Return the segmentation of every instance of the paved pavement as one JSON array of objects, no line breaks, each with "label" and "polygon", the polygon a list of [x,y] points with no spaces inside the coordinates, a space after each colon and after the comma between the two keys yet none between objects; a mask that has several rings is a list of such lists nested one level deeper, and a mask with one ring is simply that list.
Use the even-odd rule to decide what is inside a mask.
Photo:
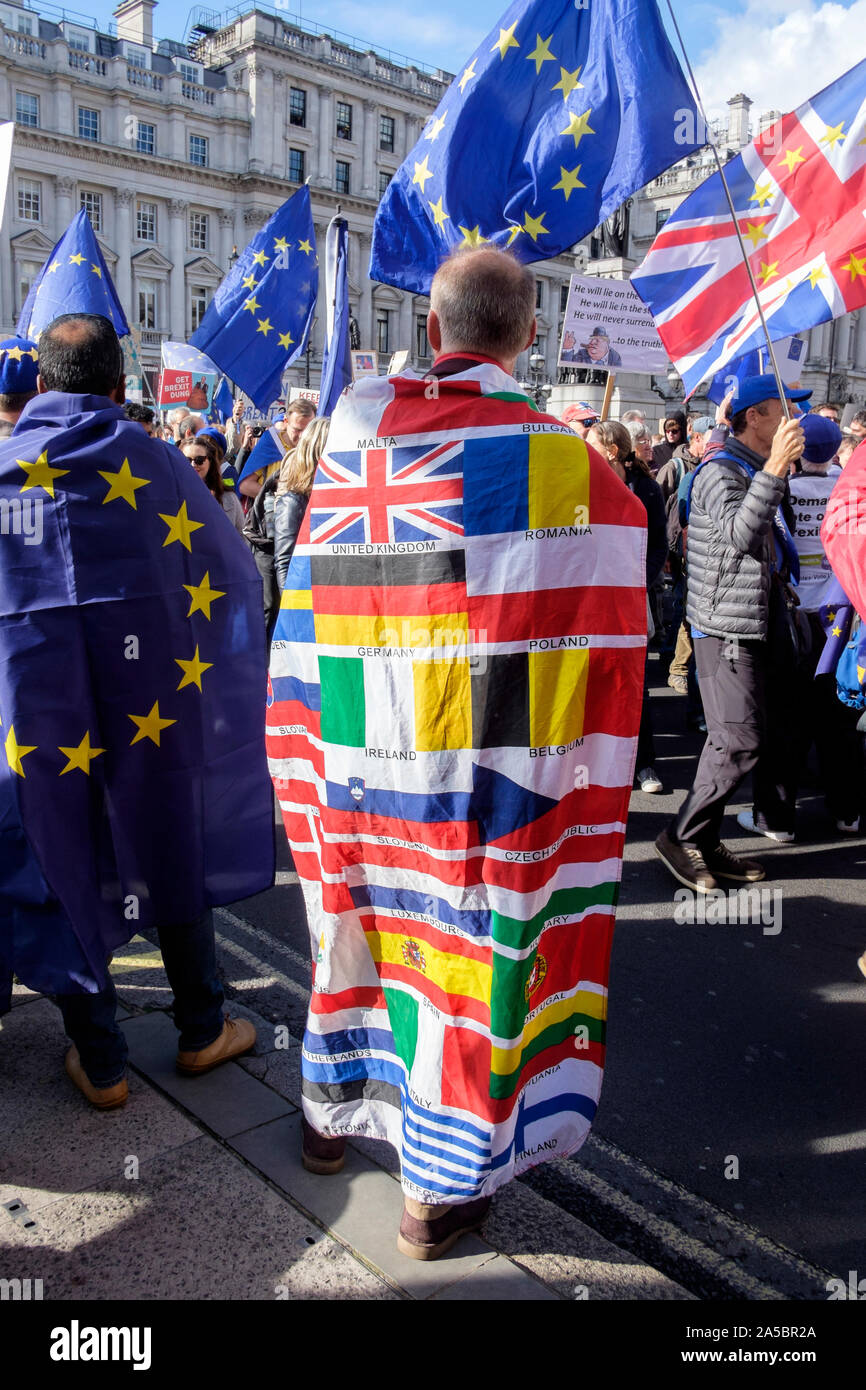
[{"label": "paved pavement", "polygon": [[[687,925],[673,919],[672,882],[652,853],[652,840],[688,784],[699,741],[680,730],[684,702],[658,683],[654,696],[665,797],[634,796],[612,970],[610,1044],[601,1108],[591,1139],[576,1158],[542,1166],[498,1195],[482,1236],[464,1237],[449,1257],[428,1265],[402,1258],[395,1245],[401,1202],[394,1152],[385,1144],[355,1140],[343,1175],[312,1178],[299,1162],[299,1045],[309,988],[307,937],[300,892],[281,834],[278,882],[270,892],[215,915],[230,1008],[256,1022],[256,1053],[193,1081],[174,1073],[175,1033],[167,1012],[171,998],[154,945],[138,936],[113,961],[131,1052],[131,1097],[126,1109],[101,1116],[89,1108],[62,1072],[65,1039],[52,1003],[17,987],[12,1014],[0,1021],[0,1279],[41,1279],[44,1299],[371,1299],[642,1300],[826,1298],[826,1279],[866,1264],[862,1098],[864,983],[854,964],[863,947],[863,840],[842,845],[829,833],[814,795],[804,797],[803,831],[811,843],[767,852],[781,893],[782,931],[765,933],[763,923]],[[733,848],[756,851],[760,842],[730,837]]]}]

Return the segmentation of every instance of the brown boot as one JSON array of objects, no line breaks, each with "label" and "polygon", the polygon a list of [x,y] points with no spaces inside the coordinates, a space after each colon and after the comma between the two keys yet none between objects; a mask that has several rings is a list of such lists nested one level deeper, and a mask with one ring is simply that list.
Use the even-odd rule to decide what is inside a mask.
[{"label": "brown boot", "polygon": [[205,1048],[197,1051],[179,1051],[176,1060],[176,1069],[186,1075],[198,1075],[203,1074],[228,1061],[249,1051],[256,1043],[256,1030],[252,1023],[241,1018],[233,1019],[226,1017],[222,1032],[215,1041]]},{"label": "brown boot", "polygon": [[398,1250],[405,1255],[416,1260],[434,1260],[449,1250],[463,1234],[476,1230],[481,1226],[489,1210],[491,1198],[482,1197],[468,1203],[456,1205],[424,1205],[404,1196],[404,1209],[397,1241]]},{"label": "brown boot", "polygon": [[302,1164],[307,1171],[319,1175],[333,1175],[344,1168],[346,1141],[344,1137],[333,1137],[323,1136],[310,1125],[306,1119],[302,1117],[303,1144],[302,1149]]},{"label": "brown boot", "polygon": [[74,1045],[68,1051],[65,1058],[65,1071],[73,1082],[95,1108],[102,1110],[110,1110],[124,1105],[128,1098],[128,1084],[125,1077],[111,1087],[101,1088],[93,1087],[82,1066],[77,1049]]}]

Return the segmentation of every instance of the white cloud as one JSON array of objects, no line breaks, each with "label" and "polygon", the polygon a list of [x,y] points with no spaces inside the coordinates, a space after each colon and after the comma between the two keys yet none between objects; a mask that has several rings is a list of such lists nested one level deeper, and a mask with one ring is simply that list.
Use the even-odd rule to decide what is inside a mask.
[{"label": "white cloud", "polygon": [[717,17],[716,41],[695,70],[699,89],[710,118],[727,114],[727,99],[740,91],[753,99],[752,120],[757,134],[757,120],[762,112],[772,109],[789,112],[839,77],[863,57],[862,35],[866,26],[866,0],[856,0],[847,7],[839,3],[814,4],[814,0],[750,0],[742,12]]}]

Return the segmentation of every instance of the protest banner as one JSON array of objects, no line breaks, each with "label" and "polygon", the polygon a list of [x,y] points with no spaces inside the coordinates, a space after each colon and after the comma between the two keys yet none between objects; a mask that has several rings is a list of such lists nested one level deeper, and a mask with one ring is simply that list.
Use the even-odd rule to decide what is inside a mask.
[{"label": "protest banner", "polygon": [[559,366],[582,366],[650,373],[665,372],[670,364],[651,315],[628,281],[592,276],[572,275],[570,283],[559,358]]}]

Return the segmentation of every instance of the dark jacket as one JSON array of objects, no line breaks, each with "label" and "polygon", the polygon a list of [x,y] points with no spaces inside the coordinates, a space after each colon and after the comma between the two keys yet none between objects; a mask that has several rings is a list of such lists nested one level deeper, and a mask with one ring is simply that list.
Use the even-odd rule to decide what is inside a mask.
[{"label": "dark jacket", "polygon": [[648,589],[658,579],[664,568],[668,551],[665,509],[660,488],[655,480],[636,467],[626,464],[626,482],[629,488],[642,502],[646,511],[648,527],[647,535],[646,580]]},{"label": "dark jacket", "polygon": [[274,549],[276,576],[281,591],[284,588],[293,551],[309,499],[305,494],[290,490],[276,497],[274,513]]},{"label": "dark jacket", "polygon": [[[687,621],[700,632],[719,637],[739,636],[747,640],[766,640],[768,627],[773,518],[786,493],[786,480],[763,470],[764,460],[730,436],[724,448],[733,461],[714,458],[697,472],[692,489],[688,523],[688,578]],[[746,468],[737,464],[738,457],[758,470],[752,478]]]},{"label": "dark jacket", "polygon": [[654,472],[658,472],[661,467],[668,462],[677,449],[687,442],[688,434],[686,417],[684,412],[676,411],[665,418],[663,425],[675,420],[681,427],[680,445],[672,445],[664,438],[660,444],[653,446],[653,461],[652,465]]}]

